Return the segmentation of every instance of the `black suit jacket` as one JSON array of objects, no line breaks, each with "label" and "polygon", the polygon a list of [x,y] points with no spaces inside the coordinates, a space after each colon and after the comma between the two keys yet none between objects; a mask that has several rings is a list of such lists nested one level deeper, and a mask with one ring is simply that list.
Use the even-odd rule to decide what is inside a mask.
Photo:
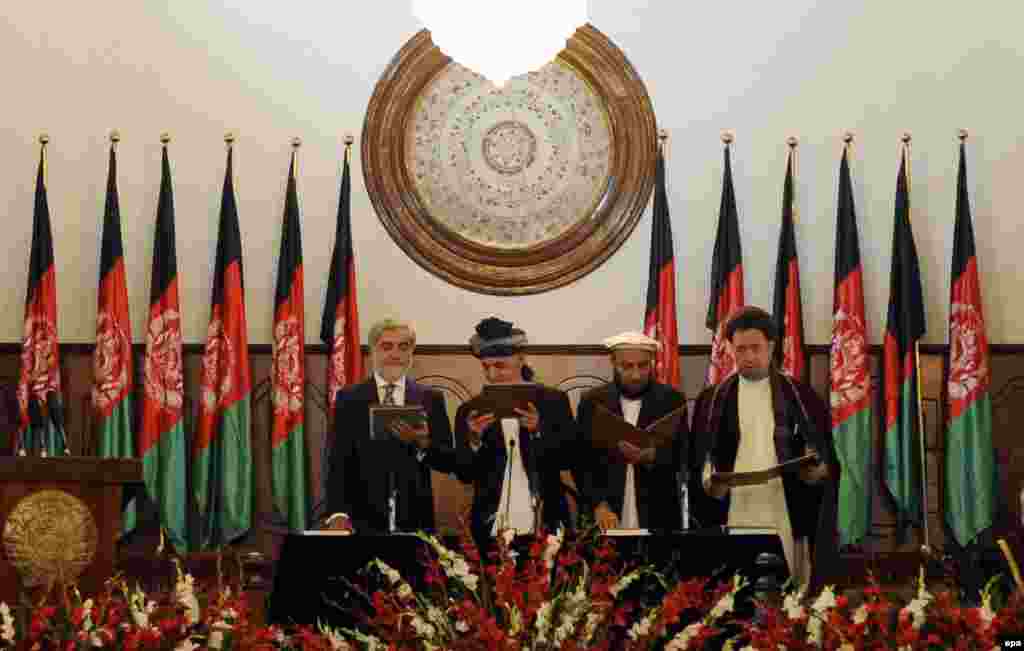
[{"label": "black suit jacket", "polygon": [[339,392],[336,400],[335,439],[331,452],[327,488],[327,513],[343,512],[349,515],[357,531],[384,532],[388,530],[388,499],[389,471],[397,489],[396,512],[396,526],[401,531],[432,530],[435,526],[431,468],[444,472],[452,472],[451,428],[443,396],[438,392],[406,378],[405,405],[421,405],[426,409],[431,437],[431,443],[421,461],[417,457],[418,448],[395,439],[371,442],[369,432],[369,406],[379,404],[376,382],[372,377],[368,381],[348,387]]},{"label": "black suit jacket", "polygon": [[[640,528],[677,530],[682,528],[680,489],[680,473],[685,473],[689,442],[689,433],[685,411],[686,403],[684,395],[670,386],[654,382],[643,397],[636,427],[642,428],[682,406],[684,413],[671,445],[657,449],[655,464],[634,466],[634,471]],[[621,517],[623,508],[626,466],[620,454],[591,447],[590,440],[595,405],[600,403],[616,415],[623,416],[620,391],[613,382],[590,391],[582,397],[577,410],[580,434],[585,440],[581,448],[588,451],[587,461],[581,470],[580,487],[591,507],[604,502]]]},{"label": "black suit jacket", "polygon": [[[540,418],[540,431],[533,433],[520,430],[519,447],[531,487],[543,502],[542,523],[544,528],[550,531],[570,526],[567,502],[563,493],[560,475],[561,470],[569,468],[576,440],[576,430],[567,396],[564,392],[541,385],[536,405]],[[477,542],[484,543],[489,540],[501,495],[505,472],[506,454],[500,422],[496,421],[482,435],[480,448],[475,451],[469,446],[468,414],[476,408],[472,400],[460,406],[455,419],[456,449],[454,465],[456,476],[465,483],[472,484],[475,490],[471,515],[472,532]]]}]

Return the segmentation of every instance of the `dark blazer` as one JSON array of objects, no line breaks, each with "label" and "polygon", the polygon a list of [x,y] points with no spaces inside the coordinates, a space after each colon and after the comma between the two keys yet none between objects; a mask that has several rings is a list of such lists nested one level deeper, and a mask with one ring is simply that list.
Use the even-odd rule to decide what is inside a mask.
[{"label": "dark blazer", "polygon": [[395,439],[383,441],[371,441],[369,434],[369,406],[379,404],[376,381],[372,377],[368,381],[339,390],[336,402],[335,441],[331,451],[327,484],[327,514],[343,512],[349,515],[357,532],[383,532],[388,530],[388,493],[389,471],[393,473],[394,485],[397,489],[396,520],[397,529],[402,531],[431,530],[435,527],[434,506],[430,468],[445,472],[452,472],[451,428],[443,396],[439,392],[406,378],[405,405],[421,405],[426,409],[432,442],[423,455],[417,455],[418,448]]},{"label": "dark blazer", "polygon": [[[682,406],[684,413],[671,445],[657,449],[654,464],[634,466],[639,523],[642,528],[669,530],[682,529],[682,516],[679,485],[681,473],[685,473],[689,438],[689,431],[685,411],[686,403],[684,395],[671,386],[654,382],[643,397],[636,427],[642,428]],[[624,501],[626,465],[618,453],[593,448],[589,443],[595,406],[601,404],[617,415],[622,416],[621,394],[616,384],[612,382],[591,390],[582,397],[577,410],[580,435],[585,441],[580,449],[587,450],[587,463],[582,467],[579,486],[591,508],[605,501],[621,518]]]},{"label": "dark blazer", "polygon": [[[813,446],[829,465],[830,476],[818,485],[806,484],[795,475],[784,475],[783,482],[786,503],[795,537],[806,537],[812,546],[812,587],[820,587],[822,580],[831,576],[835,569],[837,494],[840,469],[834,451],[831,430],[831,415],[827,403],[806,383],[789,379],[774,370],[771,376],[773,409],[776,423],[775,442],[777,458],[783,462],[804,454],[808,445]],[[695,450],[691,458],[690,485],[691,511],[704,527],[727,523],[730,500],[728,494],[722,501],[708,496],[702,487],[702,472],[705,461],[710,460],[718,471],[733,471],[739,443],[738,377],[734,375],[702,392],[696,403],[693,424]]]},{"label": "dark blazer", "polygon": [[[561,391],[542,385],[536,406],[540,417],[540,431],[533,433],[520,429],[519,447],[532,490],[543,500],[542,526],[549,531],[570,526],[567,502],[562,490],[560,470],[569,469],[576,440],[576,430],[567,395]],[[489,540],[501,495],[505,472],[506,454],[500,422],[496,421],[482,435],[480,448],[474,452],[469,445],[468,413],[476,408],[472,400],[460,406],[455,419],[456,449],[455,474],[462,481],[475,487],[471,516],[471,526],[474,537],[481,544]]]}]

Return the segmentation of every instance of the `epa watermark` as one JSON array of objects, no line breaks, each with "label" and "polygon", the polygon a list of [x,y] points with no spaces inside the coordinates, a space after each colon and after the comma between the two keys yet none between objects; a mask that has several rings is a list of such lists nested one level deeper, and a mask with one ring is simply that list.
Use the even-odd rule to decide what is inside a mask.
[{"label": "epa watermark", "polygon": [[1018,636],[1013,637],[1001,637],[999,640],[1001,649],[1024,649],[1024,637]]}]

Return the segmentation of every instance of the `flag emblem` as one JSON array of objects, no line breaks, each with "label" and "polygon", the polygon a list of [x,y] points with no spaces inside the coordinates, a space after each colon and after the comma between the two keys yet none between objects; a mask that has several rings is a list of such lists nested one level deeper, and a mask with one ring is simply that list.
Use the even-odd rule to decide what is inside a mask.
[{"label": "flag emblem", "polygon": [[278,322],[274,332],[273,367],[275,374],[272,400],[275,413],[284,414],[299,412],[303,405],[303,386],[302,367],[303,343],[300,339],[301,329],[298,320],[293,316]]},{"label": "flag emblem", "polygon": [[864,335],[865,325],[857,314],[847,313],[840,309],[834,314],[833,337],[831,349],[831,404],[833,409],[851,408],[866,398],[868,370],[867,346]]},{"label": "flag emblem", "polygon": [[43,401],[52,392],[58,391],[59,373],[57,366],[57,331],[55,325],[43,315],[36,314],[26,318],[25,327],[26,336],[23,346],[21,361],[22,374],[28,381],[19,383],[18,392],[18,399],[23,413],[27,413],[30,393]]},{"label": "flag emblem", "polygon": [[721,321],[713,339],[712,346],[711,364],[709,368],[709,383],[713,385],[717,384],[733,374],[737,367],[735,357],[730,346],[726,344],[724,330],[731,316],[731,314]]},{"label": "flag emblem", "polygon": [[97,316],[97,336],[95,353],[93,363],[96,382],[92,393],[93,403],[97,409],[106,410],[119,399],[128,383],[127,363],[130,358],[128,339],[117,318],[104,308]]},{"label": "flag emblem", "polygon": [[330,371],[333,376],[334,384],[330,386],[342,387],[349,383],[346,377],[346,318],[344,314],[339,313],[336,317],[334,327],[334,333],[332,349]]},{"label": "flag emblem", "polygon": [[181,409],[183,402],[183,374],[181,354],[182,344],[180,314],[174,310],[165,310],[157,316],[151,318],[147,335],[147,353],[145,361],[145,387],[147,396],[164,410],[173,411]]},{"label": "flag emblem", "polygon": [[787,313],[784,317],[784,324],[783,331],[786,333],[782,340],[783,368],[788,369],[795,368],[797,352],[796,347],[796,339],[793,335],[794,329],[790,315]]},{"label": "flag emblem", "polygon": [[979,340],[983,335],[984,323],[982,315],[973,304],[955,302],[952,306],[951,316],[950,375],[948,390],[951,398],[958,400],[966,400],[977,389],[988,384],[989,369],[986,356],[979,354]]},{"label": "flag emblem", "polygon": [[236,364],[231,341],[224,329],[222,319],[214,317],[209,324],[202,368],[202,401],[205,409],[212,412],[230,394]]}]

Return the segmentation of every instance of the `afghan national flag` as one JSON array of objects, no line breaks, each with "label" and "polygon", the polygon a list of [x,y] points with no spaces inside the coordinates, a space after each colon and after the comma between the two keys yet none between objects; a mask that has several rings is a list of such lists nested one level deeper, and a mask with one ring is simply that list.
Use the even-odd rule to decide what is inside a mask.
[{"label": "afghan national flag", "polygon": [[193,449],[193,488],[201,521],[198,542],[200,548],[219,547],[234,541],[246,534],[251,525],[253,499],[250,407],[251,379],[244,297],[241,238],[233,185],[232,149],[229,145],[223,190],[213,285],[211,315],[202,363],[199,414]]},{"label": "afghan national flag", "polygon": [[868,339],[863,286],[863,274],[859,249],[858,233],[847,146],[843,152],[840,167],[837,216],[832,337],[830,356],[830,395],[832,430],[835,450],[841,467],[838,504],[838,527],[841,545],[860,544],[868,533],[871,521],[871,471],[873,438]]},{"label": "afghan national flag", "polygon": [[993,523],[996,506],[996,477],[992,431],[989,355],[974,238],[967,187],[965,148],[961,143],[959,165],[953,254],[952,259],[949,335],[950,354],[948,383],[949,419],[945,451],[945,518],[959,545],[965,547]]},{"label": "afghan national flag", "polygon": [[351,234],[351,189],[349,151],[346,147],[338,208],[336,237],[329,272],[327,293],[320,334],[321,340],[328,346],[327,389],[330,415],[333,415],[334,405],[338,391],[346,385],[360,381],[362,377],[362,356],[360,341],[354,255]]},{"label": "afghan national flag", "polygon": [[142,394],[142,417],[139,447],[147,493],[157,506],[161,525],[169,541],[179,554],[187,552],[186,505],[186,448],[183,421],[183,397],[182,317],[180,311],[176,254],[175,220],[171,172],[166,143],[162,149],[162,171],[154,239],[150,301],[146,334],[146,352],[144,364],[144,390]]},{"label": "afghan national flag", "polygon": [[724,150],[724,163],[723,182],[718,227],[714,249],[712,265],[710,301],[705,325],[713,334],[711,357],[707,377],[708,384],[715,385],[736,371],[736,360],[724,336],[724,328],[730,316],[744,305],[743,271],[738,220],[731,169],[730,148],[727,143]]},{"label": "afghan national flag", "polygon": [[[110,151],[101,248],[96,336],[93,364],[94,378],[92,397],[98,431],[98,457],[131,458],[135,456],[135,444],[133,430],[131,327],[122,240],[117,183],[115,147],[112,143]],[[126,534],[135,529],[136,517],[135,506],[133,502],[124,509],[122,528]]]},{"label": "afghan national flag", "polygon": [[918,344],[925,331],[925,319],[919,263],[910,222],[910,202],[906,147],[903,149],[897,184],[891,270],[891,282],[884,350],[885,485],[896,505],[899,528],[904,531],[907,524],[923,524],[921,485],[922,472],[918,359]]},{"label": "afghan national flag", "polygon": [[665,165],[663,152],[659,149],[656,165],[656,181],[653,211],[649,279],[648,283],[644,327],[645,334],[659,341],[663,345],[656,356],[657,381],[677,387],[680,383],[680,372],[675,283],[675,270],[671,226],[665,180]]},{"label": "afghan national flag", "polygon": [[295,172],[295,155],[293,151],[287,184],[275,303],[273,336],[272,391],[273,422],[272,429],[272,477],[274,504],[278,512],[287,519],[290,529],[300,531],[306,529],[307,499],[306,449],[304,434],[304,392],[305,376],[304,353],[304,292],[300,224]]},{"label": "afghan national flag", "polygon": [[20,375],[17,393],[19,402],[20,415],[17,448],[43,452],[49,456],[59,456],[65,452],[59,359],[56,286],[52,234],[45,179],[45,142],[41,145],[35,193],[32,240],[27,287]]},{"label": "afghan national flag", "polygon": [[783,192],[782,214],[774,290],[774,316],[779,321],[780,343],[775,349],[776,361],[781,371],[796,379],[804,379],[807,370],[802,315],[802,305],[799,274],[799,262],[796,248],[793,163],[794,153],[791,148],[787,164]]}]

